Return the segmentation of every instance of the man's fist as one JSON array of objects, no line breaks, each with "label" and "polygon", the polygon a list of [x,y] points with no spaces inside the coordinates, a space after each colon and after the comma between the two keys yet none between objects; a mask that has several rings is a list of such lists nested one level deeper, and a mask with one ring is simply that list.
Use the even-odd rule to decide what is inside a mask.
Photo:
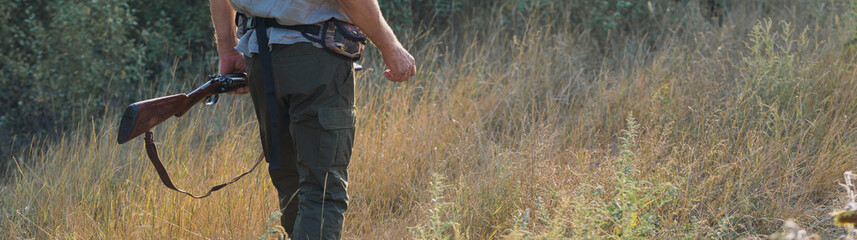
[{"label": "man's fist", "polygon": [[[228,49],[230,50],[225,50],[219,53],[219,58],[220,62],[219,67],[219,74],[238,73],[242,73],[246,72],[243,54],[234,49]],[[249,87],[246,86],[235,90],[231,92],[226,92],[229,94],[244,94],[249,93]]]},{"label": "man's fist", "polygon": [[384,71],[384,76],[389,80],[395,82],[402,82],[407,80],[416,73],[415,61],[412,55],[400,45],[396,43],[396,46],[391,49],[386,51],[382,51],[382,56],[388,69]]}]

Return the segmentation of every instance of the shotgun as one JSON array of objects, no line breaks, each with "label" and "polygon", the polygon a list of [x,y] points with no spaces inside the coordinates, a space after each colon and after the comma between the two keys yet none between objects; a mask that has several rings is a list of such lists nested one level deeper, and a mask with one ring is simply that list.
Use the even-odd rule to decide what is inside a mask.
[{"label": "shotgun", "polygon": [[224,74],[210,75],[208,82],[189,93],[185,94],[178,94],[167,96],[136,102],[127,107],[122,117],[118,131],[118,143],[123,144],[145,132],[173,116],[180,117],[188,111],[192,106],[201,101],[205,101],[205,105],[212,105],[216,103],[218,99],[218,94],[233,91],[247,85],[246,74],[242,73],[236,74]]}]

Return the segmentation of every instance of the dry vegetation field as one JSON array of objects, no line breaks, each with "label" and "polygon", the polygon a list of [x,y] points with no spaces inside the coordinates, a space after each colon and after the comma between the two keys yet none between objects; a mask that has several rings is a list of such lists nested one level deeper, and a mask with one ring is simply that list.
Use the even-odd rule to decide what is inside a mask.
[{"label": "dry vegetation field", "polygon": [[[837,184],[845,171],[857,169],[857,53],[849,41],[855,37],[855,4],[848,1],[791,1],[770,4],[737,4],[720,28],[691,10],[657,36],[631,31],[621,36],[594,37],[595,32],[564,28],[564,23],[537,14],[516,22],[499,18],[508,6],[497,6],[455,25],[454,29],[405,34],[406,43],[418,62],[418,75],[401,85],[382,80],[380,55],[370,54],[363,63],[368,70],[358,73],[357,90],[358,128],[350,171],[350,206],[346,216],[344,236],[348,239],[582,239],[724,239],[764,237],[777,231],[789,217],[811,232],[830,239],[846,233],[835,226],[827,213],[845,206],[845,191]],[[163,188],[144,154],[142,138],[120,146],[115,142],[118,111],[104,111],[102,123],[85,122],[58,141],[34,142],[27,153],[15,158],[34,164],[17,164],[0,189],[0,238],[125,239],[258,239],[277,224],[275,194],[264,167],[235,184],[200,201]],[[163,160],[179,186],[198,193],[245,170],[260,151],[258,132],[249,96],[226,96],[214,107],[197,107],[187,116],[164,123],[155,130]],[[169,93],[188,90],[193,86],[180,86]]]}]

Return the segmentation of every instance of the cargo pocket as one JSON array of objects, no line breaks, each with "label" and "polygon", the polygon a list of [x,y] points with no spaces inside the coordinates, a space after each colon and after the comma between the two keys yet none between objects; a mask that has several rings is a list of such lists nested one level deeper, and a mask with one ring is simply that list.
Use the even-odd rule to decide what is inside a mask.
[{"label": "cargo pocket", "polygon": [[318,118],[320,125],[328,134],[322,134],[321,146],[320,150],[326,152],[318,154],[321,156],[330,156],[333,158],[331,168],[345,168],[349,165],[355,130],[356,118],[356,110],[352,107],[335,107],[331,108],[321,108],[318,112]]}]

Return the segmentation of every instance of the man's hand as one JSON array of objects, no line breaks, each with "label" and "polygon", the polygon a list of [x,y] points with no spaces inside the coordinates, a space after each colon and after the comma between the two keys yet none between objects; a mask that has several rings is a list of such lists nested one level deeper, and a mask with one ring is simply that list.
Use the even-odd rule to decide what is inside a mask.
[{"label": "man's hand", "polygon": [[340,5],[340,9],[365,33],[375,46],[377,46],[381,53],[386,65],[389,69],[384,71],[384,75],[388,80],[396,82],[402,82],[407,80],[416,73],[415,60],[408,51],[404,49],[383,17],[380,11],[377,0],[336,0]]},{"label": "man's hand", "polygon": [[395,47],[390,50],[382,51],[382,56],[388,69],[383,72],[384,76],[389,80],[395,82],[402,82],[407,80],[416,73],[415,60],[409,52],[400,45],[396,43]]},{"label": "man's hand", "polygon": [[[234,49],[226,49],[228,50],[219,51],[219,57],[220,61],[219,68],[219,74],[242,73],[246,72],[246,67],[244,62],[244,58],[243,54]],[[229,94],[244,94],[249,93],[249,86],[244,86],[246,87],[239,88],[234,91],[226,92]]]},{"label": "man's hand", "polygon": [[[244,73],[246,69],[243,54],[234,49],[238,42],[238,38],[235,35],[237,28],[232,22],[235,18],[236,13],[231,7],[228,0],[209,0],[211,15],[214,26],[218,53],[220,62],[219,69],[219,74],[238,73]],[[245,94],[249,92],[249,87],[244,87],[228,93],[231,94]]]}]

